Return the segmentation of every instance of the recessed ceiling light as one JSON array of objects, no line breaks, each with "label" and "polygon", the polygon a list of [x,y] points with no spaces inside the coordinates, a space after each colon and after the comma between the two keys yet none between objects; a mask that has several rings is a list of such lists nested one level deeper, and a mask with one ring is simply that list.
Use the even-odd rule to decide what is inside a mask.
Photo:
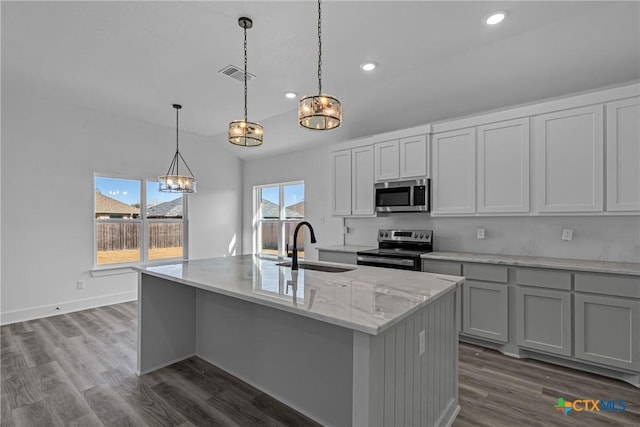
[{"label": "recessed ceiling light", "polygon": [[289,99],[293,99],[297,97],[297,93],[295,92],[285,92],[285,97]]},{"label": "recessed ceiling light", "polygon": [[360,65],[361,69],[365,71],[370,71],[374,70],[377,66],[377,63],[373,62],[367,62]]},{"label": "recessed ceiling light", "polygon": [[488,25],[495,25],[501,23],[505,18],[507,14],[506,11],[500,11],[491,14],[485,19],[485,23]]}]

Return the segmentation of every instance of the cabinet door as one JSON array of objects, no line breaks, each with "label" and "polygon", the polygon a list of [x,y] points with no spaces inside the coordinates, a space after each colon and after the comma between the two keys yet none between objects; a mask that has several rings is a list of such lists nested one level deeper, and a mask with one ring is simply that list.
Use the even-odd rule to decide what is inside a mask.
[{"label": "cabinet door", "polygon": [[575,358],[601,363],[605,365],[638,371],[640,370],[640,301],[626,299],[575,293]]},{"label": "cabinet door", "polygon": [[478,198],[478,212],[485,213],[492,213],[496,212],[505,213],[529,212],[529,118],[501,122],[478,127],[478,180],[477,184]]},{"label": "cabinet door", "polygon": [[375,176],[376,181],[399,179],[399,141],[395,140],[396,141],[388,141],[374,144]]},{"label": "cabinet door", "polygon": [[606,141],[607,163],[607,211],[640,211],[640,97],[624,100],[607,104],[607,136]]},{"label": "cabinet door", "polygon": [[332,214],[338,216],[347,216],[351,215],[351,181],[352,177],[351,172],[351,150],[343,150],[345,151],[331,152],[331,159],[332,183]]},{"label": "cabinet door", "polygon": [[508,287],[504,284],[498,284],[487,282],[479,282],[468,280],[463,284],[463,298],[462,302],[463,320],[463,333],[502,342],[508,342]]},{"label": "cabinet door", "polygon": [[534,118],[534,143],[537,154],[536,181],[538,192],[538,208],[540,212],[601,212],[603,208],[603,105],[592,106],[567,110],[538,116]]},{"label": "cabinet door", "polygon": [[352,184],[352,196],[351,211],[352,215],[374,215],[374,163],[373,146],[357,148],[352,150],[352,171],[351,169],[352,176],[351,180]]},{"label": "cabinet door", "polygon": [[433,140],[433,205],[432,215],[475,213],[476,164],[475,129],[465,129],[456,131],[446,132],[434,135]]},{"label": "cabinet door", "polygon": [[427,140],[425,135],[419,135],[408,138],[402,138],[399,143],[400,155],[400,177],[405,178],[426,177],[428,174],[428,159]]},{"label": "cabinet door", "polygon": [[571,333],[572,316],[571,311],[571,292],[521,287],[516,288],[517,330],[517,344],[520,346],[567,356],[571,356],[572,352],[571,344],[572,340]]}]

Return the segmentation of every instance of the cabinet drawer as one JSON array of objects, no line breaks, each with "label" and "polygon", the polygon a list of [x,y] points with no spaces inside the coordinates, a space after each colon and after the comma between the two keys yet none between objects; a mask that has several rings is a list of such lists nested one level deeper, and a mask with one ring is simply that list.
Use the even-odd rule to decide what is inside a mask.
[{"label": "cabinet drawer", "polygon": [[516,279],[518,284],[556,289],[571,290],[571,272],[537,269],[525,269],[521,268],[516,270]]},{"label": "cabinet drawer", "polygon": [[469,279],[504,283],[508,283],[508,268],[504,266],[489,265],[481,264],[463,264],[463,275]]},{"label": "cabinet drawer", "polygon": [[444,261],[422,260],[422,271],[431,273],[451,275],[462,276],[462,263]]},{"label": "cabinet drawer", "polygon": [[629,276],[618,276],[602,274],[591,274],[575,273],[575,290],[577,291],[616,296],[635,298],[640,298],[640,278]]}]

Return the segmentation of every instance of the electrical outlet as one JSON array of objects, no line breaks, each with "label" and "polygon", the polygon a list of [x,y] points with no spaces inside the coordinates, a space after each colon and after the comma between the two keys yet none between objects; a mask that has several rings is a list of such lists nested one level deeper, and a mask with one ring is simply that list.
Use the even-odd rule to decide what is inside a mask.
[{"label": "electrical outlet", "polygon": [[567,241],[571,241],[573,236],[573,230],[571,229],[563,229],[562,236],[562,240]]},{"label": "electrical outlet", "polygon": [[348,235],[350,231],[350,228],[348,226],[344,226],[343,231],[343,232],[346,236],[347,233]]},{"label": "electrical outlet", "polygon": [[483,228],[478,228],[477,231],[477,239],[485,239],[485,229]]},{"label": "electrical outlet", "polygon": [[78,280],[77,283],[77,289],[80,290],[85,289],[85,281],[83,280]]},{"label": "electrical outlet", "polygon": [[424,354],[425,350],[425,330],[422,330],[419,334],[419,355],[420,355]]}]

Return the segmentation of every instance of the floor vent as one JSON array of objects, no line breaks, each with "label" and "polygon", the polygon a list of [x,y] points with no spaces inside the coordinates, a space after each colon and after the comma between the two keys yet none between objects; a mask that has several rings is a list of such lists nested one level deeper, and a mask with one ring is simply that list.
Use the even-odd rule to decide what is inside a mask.
[{"label": "floor vent", "polygon": [[[244,81],[244,71],[238,67],[233,65],[229,65],[218,72],[242,82]],[[247,73],[247,81],[253,80],[256,76],[250,73]]]}]

